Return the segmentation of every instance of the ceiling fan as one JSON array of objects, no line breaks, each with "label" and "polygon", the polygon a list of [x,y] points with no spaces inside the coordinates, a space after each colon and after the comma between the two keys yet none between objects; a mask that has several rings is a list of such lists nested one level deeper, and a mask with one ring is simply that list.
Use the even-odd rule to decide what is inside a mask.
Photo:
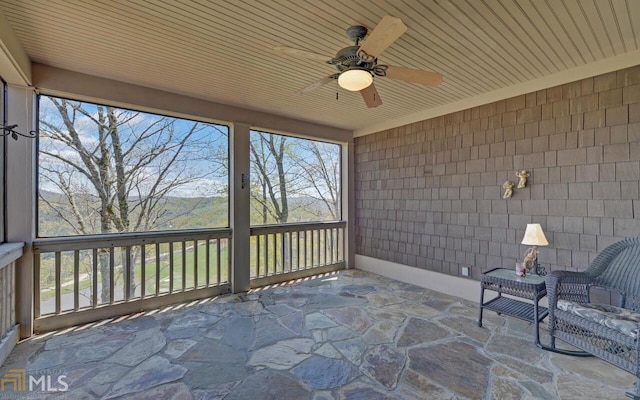
[{"label": "ceiling fan", "polygon": [[353,26],[347,29],[346,34],[356,44],[339,50],[334,57],[327,61],[327,57],[322,55],[304,50],[282,46],[278,46],[273,49],[295,56],[301,56],[312,59],[324,61],[328,64],[335,66],[339,72],[324,78],[308,86],[300,91],[301,94],[307,93],[335,80],[343,89],[360,92],[368,108],[374,108],[382,104],[380,97],[373,83],[374,76],[385,77],[430,86],[436,86],[442,82],[443,76],[439,73],[397,66],[378,64],[378,56],[408,29],[401,19],[385,15],[371,33],[367,37],[368,29],[363,26]]}]

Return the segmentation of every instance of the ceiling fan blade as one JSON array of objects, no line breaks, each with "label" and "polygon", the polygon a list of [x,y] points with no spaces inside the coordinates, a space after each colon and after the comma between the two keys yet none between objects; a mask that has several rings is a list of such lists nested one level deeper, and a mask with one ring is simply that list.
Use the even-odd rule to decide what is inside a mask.
[{"label": "ceiling fan blade", "polygon": [[430,86],[436,86],[443,82],[443,77],[440,73],[409,68],[389,65],[386,71],[386,77],[392,79],[399,80]]},{"label": "ceiling fan blade", "polygon": [[309,92],[319,88],[328,83],[338,78],[339,74],[333,74],[318,81],[310,85],[299,91],[299,94],[305,94]]},{"label": "ceiling fan blade", "polygon": [[382,101],[373,83],[364,89],[360,90],[362,97],[366,104],[368,108],[375,108],[381,105]]},{"label": "ceiling fan blade", "polygon": [[401,19],[385,15],[374,29],[364,40],[361,44],[359,50],[366,52],[369,55],[376,58],[389,46],[394,42],[407,30],[407,26],[403,23]]},{"label": "ceiling fan blade", "polygon": [[331,57],[326,56],[305,50],[299,49],[283,46],[275,46],[273,50],[294,56],[299,57],[303,57],[308,59],[312,59],[326,62],[326,61],[331,59]]}]

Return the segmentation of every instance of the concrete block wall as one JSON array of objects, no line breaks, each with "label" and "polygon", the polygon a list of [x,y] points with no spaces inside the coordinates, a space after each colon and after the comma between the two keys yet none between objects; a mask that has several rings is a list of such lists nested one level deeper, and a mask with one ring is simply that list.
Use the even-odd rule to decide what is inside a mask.
[{"label": "concrete block wall", "polygon": [[[460,276],[462,266],[470,266],[473,278],[478,279],[481,272],[500,266],[512,267],[517,259],[521,260],[528,246],[520,245],[527,223],[540,223],[551,245],[540,250],[539,261],[548,270],[584,270],[600,251],[610,244],[625,237],[640,236],[640,66],[618,71],[356,138],[355,143],[356,253],[410,266]],[[525,169],[531,173],[526,189],[515,189],[512,199],[503,199],[502,185],[507,179],[517,183],[516,170]]]}]

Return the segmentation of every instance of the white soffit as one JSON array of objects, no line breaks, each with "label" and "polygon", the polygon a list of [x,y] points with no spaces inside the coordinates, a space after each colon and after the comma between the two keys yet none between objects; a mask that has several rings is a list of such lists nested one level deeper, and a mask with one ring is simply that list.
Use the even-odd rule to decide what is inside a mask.
[{"label": "white soffit", "polygon": [[[0,8],[32,61],[56,67],[269,113],[355,131],[360,135],[559,84],[640,63],[640,1],[634,0],[352,0],[222,0],[200,1],[189,0],[145,1],[141,0],[81,1],[51,0],[0,0]],[[344,34],[349,25],[360,24],[373,28],[384,15],[400,17],[409,30],[380,56],[379,62],[441,72],[445,78],[444,83],[434,88],[376,77],[375,82],[383,102],[377,109],[367,109],[359,94],[340,90],[336,101],[336,83],[331,83],[304,96],[297,94],[300,89],[335,72],[334,67],[318,61],[295,57],[272,50],[274,46],[285,46],[308,50],[331,57],[341,48],[351,44]]]},{"label": "white soffit", "polygon": [[21,85],[29,85],[31,82],[31,63],[29,58],[18,39],[11,28],[11,26],[2,12],[0,10],[0,77],[10,84]]}]

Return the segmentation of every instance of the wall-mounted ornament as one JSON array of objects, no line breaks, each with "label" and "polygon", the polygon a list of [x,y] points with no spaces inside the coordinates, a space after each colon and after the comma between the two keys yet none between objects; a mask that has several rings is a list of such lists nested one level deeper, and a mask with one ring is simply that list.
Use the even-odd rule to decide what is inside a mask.
[{"label": "wall-mounted ornament", "polygon": [[530,175],[529,171],[523,170],[519,170],[521,171],[516,171],[516,175],[519,179],[519,181],[517,187],[518,189],[525,188],[527,183],[527,180]]},{"label": "wall-mounted ornament", "polygon": [[505,191],[503,197],[503,199],[508,199],[512,197],[513,193],[514,182],[509,181],[505,181],[502,186]]}]

